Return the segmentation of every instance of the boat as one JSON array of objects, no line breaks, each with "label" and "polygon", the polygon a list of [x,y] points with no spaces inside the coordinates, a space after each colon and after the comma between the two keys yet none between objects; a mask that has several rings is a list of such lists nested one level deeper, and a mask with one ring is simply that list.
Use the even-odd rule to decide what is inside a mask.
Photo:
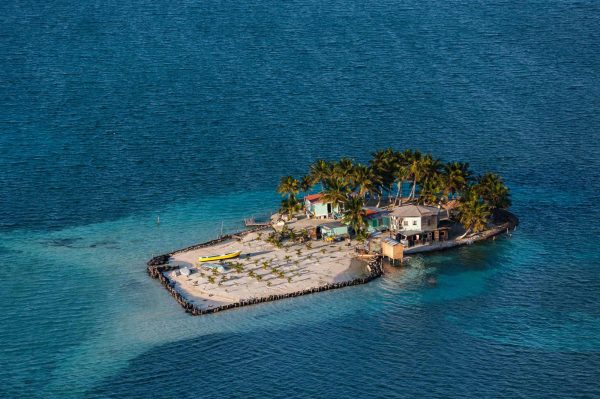
[{"label": "boat", "polygon": [[198,262],[205,262],[223,260],[235,258],[241,255],[241,251],[236,251],[238,252],[233,252],[225,254],[212,256],[200,257],[198,258]]}]

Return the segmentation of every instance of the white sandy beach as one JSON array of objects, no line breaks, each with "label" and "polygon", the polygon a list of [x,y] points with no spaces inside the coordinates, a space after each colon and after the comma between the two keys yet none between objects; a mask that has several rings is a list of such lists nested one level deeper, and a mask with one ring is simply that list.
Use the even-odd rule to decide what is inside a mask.
[{"label": "white sandy beach", "polygon": [[[252,298],[291,293],[339,282],[350,281],[363,275],[366,271],[364,263],[354,258],[354,245],[348,246],[345,242],[331,243],[319,240],[308,244],[286,243],[283,248],[278,248],[265,240],[271,229],[259,233],[255,232],[243,236],[239,239],[232,239],[207,247],[174,254],[168,264],[191,268],[192,272],[188,277],[175,270],[164,273],[167,278],[176,284],[175,288],[190,302],[203,310]],[[228,261],[230,265],[221,273],[217,273],[197,262],[198,257],[229,253],[241,250],[242,257]],[[232,266],[237,263],[243,267],[243,271],[238,271]],[[210,276],[214,277],[214,282],[210,282]]]}]

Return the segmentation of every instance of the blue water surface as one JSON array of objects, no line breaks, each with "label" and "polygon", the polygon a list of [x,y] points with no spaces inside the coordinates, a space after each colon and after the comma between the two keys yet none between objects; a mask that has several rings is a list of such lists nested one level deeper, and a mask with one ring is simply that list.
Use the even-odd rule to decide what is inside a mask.
[{"label": "blue water surface", "polygon": [[[9,0],[0,2],[0,264],[4,276],[0,293],[0,398],[190,397],[298,398],[313,397],[600,398],[600,228],[600,4],[596,1],[328,1],[246,2],[224,1],[49,1]],[[237,230],[245,216],[273,211],[280,200],[273,189],[282,173],[300,176],[314,159],[348,156],[364,162],[374,150],[388,146],[429,150],[445,160],[468,160],[476,171],[494,170],[506,177],[521,224],[510,238],[417,258],[371,284],[200,317],[189,317],[145,271],[145,261],[153,255],[215,237],[221,229]],[[438,277],[436,288],[424,284],[430,274]]]}]

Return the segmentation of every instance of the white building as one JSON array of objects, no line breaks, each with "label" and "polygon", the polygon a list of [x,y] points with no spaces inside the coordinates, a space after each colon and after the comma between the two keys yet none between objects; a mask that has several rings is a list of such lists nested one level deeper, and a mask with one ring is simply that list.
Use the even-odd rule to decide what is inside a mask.
[{"label": "white building", "polygon": [[395,232],[412,231],[417,231],[424,232],[436,230],[438,226],[440,209],[435,207],[416,205],[407,205],[405,206],[398,207],[390,213],[390,229]]},{"label": "white building", "polygon": [[447,219],[447,212],[440,212],[440,208],[426,206],[414,205],[408,205],[396,208],[390,214],[390,228],[394,238],[406,247],[411,247],[417,245],[428,245],[440,241],[445,241],[449,239],[449,227],[438,227],[440,219]]}]

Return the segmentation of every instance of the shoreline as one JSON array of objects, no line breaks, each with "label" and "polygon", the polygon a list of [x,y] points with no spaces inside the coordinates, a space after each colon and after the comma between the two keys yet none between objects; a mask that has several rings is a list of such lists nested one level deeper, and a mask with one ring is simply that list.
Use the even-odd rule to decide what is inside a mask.
[{"label": "shoreline", "polygon": [[475,243],[488,240],[502,234],[508,233],[511,229],[514,230],[519,223],[519,219],[512,213],[505,210],[501,210],[501,216],[504,220],[501,224],[484,231],[471,236],[460,239],[455,239],[434,244],[408,248],[404,250],[404,255],[410,255],[444,250],[458,247],[466,245],[471,245]]},{"label": "shoreline", "polygon": [[[373,254],[368,260],[357,257],[350,246],[340,243],[327,243],[316,241],[279,247],[265,243],[260,239],[263,233],[274,230],[271,226],[261,226],[190,246],[154,257],[147,262],[147,273],[153,278],[158,280],[188,314],[195,315],[203,315],[246,306],[357,285],[365,284],[383,275],[383,256]],[[213,276],[211,284],[204,282],[207,269],[201,267],[194,267],[198,254],[204,254],[208,251],[215,252],[219,247],[221,252],[227,252],[222,248],[231,248],[240,249],[243,245],[245,254],[238,259],[246,262],[244,267],[254,267],[247,276],[237,274],[229,268],[223,275],[229,276],[230,280],[222,276],[221,282],[217,285]],[[507,232],[519,224],[518,218],[510,212],[504,210],[501,216],[502,223],[474,236],[405,249],[406,255],[444,250],[487,240]],[[270,275],[265,264],[262,268],[258,262],[263,260],[279,262],[278,268],[291,267],[295,272],[294,277],[301,275],[296,272],[301,269],[305,278],[292,282],[292,276],[285,282],[281,271],[279,279]],[[192,274],[183,275],[178,271],[184,268],[192,269]],[[258,256],[272,256],[256,259],[253,264],[247,261]],[[284,255],[287,263],[281,265],[282,259],[279,255]],[[279,282],[273,287],[271,281]],[[307,253],[301,256],[301,249]],[[296,247],[297,255],[292,251]],[[292,257],[296,268],[292,266]]]},{"label": "shoreline", "polygon": [[147,270],[148,274],[154,279],[158,279],[165,288],[181,306],[185,312],[195,316],[209,314],[231,309],[284,299],[307,295],[324,291],[365,284],[381,276],[383,273],[382,256],[371,259],[365,266],[366,272],[362,277],[358,277],[351,280],[331,283],[302,290],[280,294],[274,294],[267,296],[250,298],[235,302],[204,309],[199,307],[191,300],[177,290],[175,284],[163,273],[179,269],[179,266],[159,265],[148,265]]}]

